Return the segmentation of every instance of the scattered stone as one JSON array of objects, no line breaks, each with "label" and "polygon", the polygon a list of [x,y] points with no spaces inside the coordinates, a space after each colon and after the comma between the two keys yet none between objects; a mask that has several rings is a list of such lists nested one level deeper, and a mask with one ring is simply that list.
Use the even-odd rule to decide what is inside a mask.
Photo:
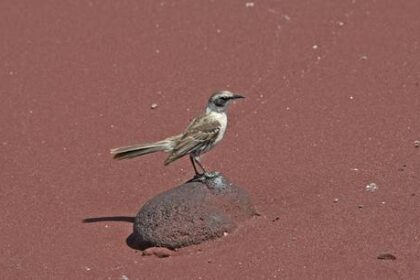
[{"label": "scattered stone", "polygon": [[361,209],[365,206],[362,205],[358,205],[358,208]]},{"label": "scattered stone", "polygon": [[174,253],[175,252],[171,250],[163,247],[152,247],[145,249],[142,254],[144,255],[142,256],[151,256],[153,255],[160,258],[165,258],[173,255]]},{"label": "scattered stone", "polygon": [[333,202],[336,203],[340,200],[338,198],[334,198]]},{"label": "scattered stone", "polygon": [[378,190],[378,187],[376,183],[371,183],[366,186],[366,191],[370,192],[374,192]]},{"label": "scattered stone", "polygon": [[396,256],[392,255],[394,254],[384,253],[386,254],[380,254],[377,258],[377,259],[384,260],[396,260]]},{"label": "scattered stone", "polygon": [[86,271],[90,271],[92,269],[89,267],[85,266],[81,267]]},{"label": "scattered stone", "polygon": [[285,14],[284,13],[283,17],[285,20],[290,21],[291,19],[291,17],[289,15]]},{"label": "scattered stone", "polygon": [[419,148],[420,146],[420,140],[415,140],[414,143],[415,148]]},{"label": "scattered stone", "polygon": [[222,175],[218,173],[213,173],[189,181],[177,187],[156,196],[144,205],[135,218],[133,234],[127,240],[131,248],[144,249],[150,247],[166,247],[171,249],[200,243],[207,240],[225,236],[236,228],[238,224],[254,216],[256,212],[246,191],[230,182]]},{"label": "scattered stone", "polygon": [[244,5],[247,7],[254,7],[255,3],[253,2],[248,2]]},{"label": "scattered stone", "polygon": [[276,217],[271,221],[273,222],[277,221],[281,218],[277,216],[278,217]]},{"label": "scattered stone", "polygon": [[151,105],[151,109],[155,109],[159,106],[155,103],[154,103]]},{"label": "scattered stone", "polygon": [[123,280],[129,280],[129,279],[126,275],[122,275],[120,279]]}]

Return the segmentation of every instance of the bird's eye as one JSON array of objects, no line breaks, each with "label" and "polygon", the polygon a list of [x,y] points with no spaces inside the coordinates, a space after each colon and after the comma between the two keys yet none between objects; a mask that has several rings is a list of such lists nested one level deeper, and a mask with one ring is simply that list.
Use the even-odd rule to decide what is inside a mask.
[{"label": "bird's eye", "polygon": [[227,101],[228,100],[222,97],[220,97],[214,100],[214,104],[219,107],[224,107]]}]

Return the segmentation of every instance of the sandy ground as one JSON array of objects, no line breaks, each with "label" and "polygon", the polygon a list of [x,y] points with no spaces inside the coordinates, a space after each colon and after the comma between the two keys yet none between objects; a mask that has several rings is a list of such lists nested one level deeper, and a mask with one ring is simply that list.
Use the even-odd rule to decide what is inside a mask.
[{"label": "sandy ground", "polygon": [[[415,148],[415,141],[420,139],[420,1],[332,1],[110,1],[0,1],[0,140],[1,162],[0,269],[2,279],[374,279],[416,279],[420,273],[420,148]],[[210,94],[217,89],[229,89],[246,95],[247,99],[230,107],[230,125],[223,143],[202,159],[208,169],[219,170],[249,191],[261,215],[226,237],[180,250],[168,258],[146,257],[127,246],[126,241],[132,230],[130,219],[148,199],[189,179],[194,173],[187,158],[163,167],[164,153],[129,161],[113,162],[108,152],[109,148],[133,143],[156,140],[182,131],[191,118],[202,110]],[[82,223],[83,218],[111,217],[96,223]],[[392,254],[396,260],[377,260],[380,254]],[[372,182],[378,189],[370,193],[365,187]]]}]

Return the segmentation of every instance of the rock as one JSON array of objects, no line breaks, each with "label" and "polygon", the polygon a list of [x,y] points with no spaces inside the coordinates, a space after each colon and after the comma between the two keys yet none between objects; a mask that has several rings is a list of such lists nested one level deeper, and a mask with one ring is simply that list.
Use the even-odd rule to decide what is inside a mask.
[{"label": "rock", "polygon": [[221,174],[216,173],[211,177],[204,177],[193,179],[179,186],[158,195],[146,203],[141,209],[135,218],[133,234],[129,238],[130,247],[142,249],[154,246],[159,247],[176,248],[200,243],[206,240],[224,236],[224,234],[232,232],[238,224],[248,219],[256,214],[255,210],[251,203],[248,193],[241,188],[233,184]]}]

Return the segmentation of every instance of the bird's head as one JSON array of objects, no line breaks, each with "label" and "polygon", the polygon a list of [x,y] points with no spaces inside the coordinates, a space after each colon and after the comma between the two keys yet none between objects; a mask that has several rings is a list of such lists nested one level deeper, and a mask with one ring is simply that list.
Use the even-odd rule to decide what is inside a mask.
[{"label": "bird's head", "polygon": [[218,91],[213,94],[210,98],[208,102],[207,108],[207,112],[225,112],[232,100],[237,99],[244,98],[246,98],[240,95],[236,94],[235,94],[229,91],[224,90],[222,91]]}]

